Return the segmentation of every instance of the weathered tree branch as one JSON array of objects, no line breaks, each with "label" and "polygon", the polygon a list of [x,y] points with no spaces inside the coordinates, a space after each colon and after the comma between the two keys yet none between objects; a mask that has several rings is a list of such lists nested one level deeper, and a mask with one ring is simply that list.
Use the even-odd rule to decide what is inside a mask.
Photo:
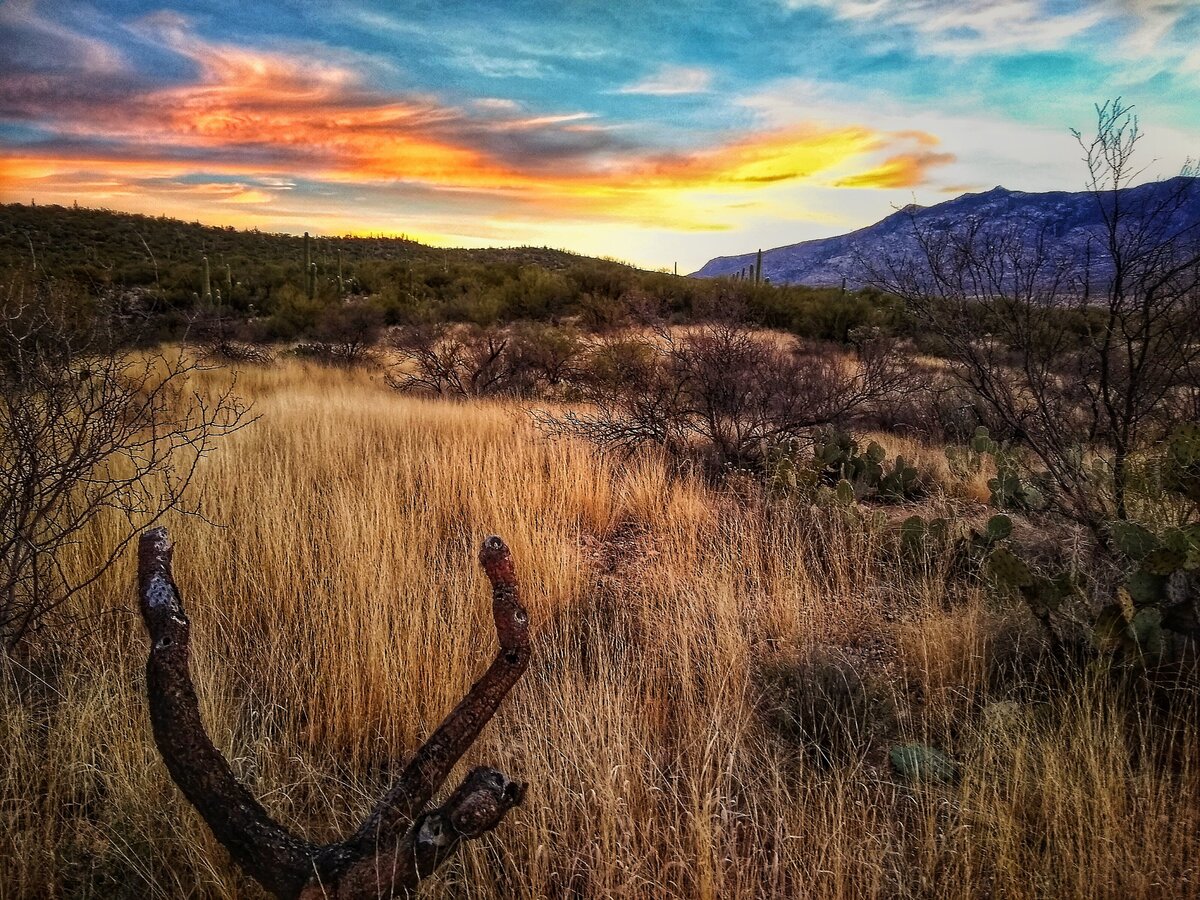
[{"label": "weathered tree branch", "polygon": [[410,825],[448,775],[453,766],[474,741],[482,728],[493,716],[501,701],[529,665],[528,615],[518,601],[514,567],[506,546],[499,537],[490,537],[482,545],[480,561],[493,586],[493,613],[501,650],[489,669],[414,756],[396,782],[350,842],[384,845],[391,842]]},{"label": "weathered tree branch", "polygon": [[406,897],[465,841],[496,828],[509,810],[523,800],[525,786],[488,767],[476,767],[440,807],[424,809],[530,663],[528,615],[520,603],[511,556],[502,539],[490,536],[483,544],[479,559],[493,587],[493,613],[501,650],[492,665],[418,752],[366,821],[347,840],[326,846],[311,844],[277,823],[238,781],[204,729],[189,671],[190,625],[171,571],[172,550],[165,528],[146,531],[140,539],[138,576],[141,610],[151,641],[146,679],[154,738],[171,776],[239,866],[272,893],[281,898],[359,898]]}]

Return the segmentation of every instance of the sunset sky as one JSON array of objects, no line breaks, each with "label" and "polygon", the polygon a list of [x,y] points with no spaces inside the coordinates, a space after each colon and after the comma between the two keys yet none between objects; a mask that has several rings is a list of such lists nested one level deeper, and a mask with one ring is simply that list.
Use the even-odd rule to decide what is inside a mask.
[{"label": "sunset sky", "polygon": [[1089,128],[1095,102],[1119,95],[1136,105],[1146,136],[1141,156],[1149,177],[1172,174],[1200,150],[1200,0],[983,0],[749,0],[745,2],[423,2],[112,2],[99,4],[0,0],[0,200],[98,206],[286,232],[404,234],[441,245],[546,245],[690,272],[711,257],[848,231],[875,221],[907,202],[932,203],[999,184],[1023,190],[1079,189],[1084,175],[1069,127]]}]

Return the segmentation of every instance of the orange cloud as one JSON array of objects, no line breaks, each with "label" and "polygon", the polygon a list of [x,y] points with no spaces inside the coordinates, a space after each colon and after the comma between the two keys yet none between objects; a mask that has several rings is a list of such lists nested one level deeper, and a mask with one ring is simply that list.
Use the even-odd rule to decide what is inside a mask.
[{"label": "orange cloud", "polygon": [[957,159],[954,154],[946,153],[918,152],[895,155],[887,159],[880,165],[865,172],[839,179],[835,183],[835,187],[854,188],[910,188],[920,186],[926,182],[928,169],[934,166],[953,162]]}]

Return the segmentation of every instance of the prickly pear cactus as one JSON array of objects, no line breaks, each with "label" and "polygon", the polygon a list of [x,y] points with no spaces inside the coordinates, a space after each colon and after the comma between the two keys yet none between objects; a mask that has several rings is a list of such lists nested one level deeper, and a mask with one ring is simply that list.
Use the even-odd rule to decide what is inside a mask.
[{"label": "prickly pear cactus", "polygon": [[1174,428],[1167,440],[1164,479],[1164,487],[1185,497],[1193,503],[1200,504],[1200,423],[1185,423]]},{"label": "prickly pear cactus", "polygon": [[994,548],[988,556],[986,568],[994,583],[999,587],[1019,594],[1035,617],[1040,621],[1050,637],[1056,640],[1051,621],[1052,615],[1058,612],[1066,600],[1078,593],[1078,587],[1072,574],[1066,571],[1048,575],[1034,570],[1007,547],[1002,545]]},{"label": "prickly pear cactus", "polygon": [[990,555],[988,561],[988,571],[998,583],[1004,586],[1022,590],[1032,587],[1033,583],[1033,574],[1029,566],[1006,547],[998,547]]},{"label": "prickly pear cactus", "polygon": [[849,433],[836,430],[830,430],[819,436],[814,446],[814,454],[817,462],[823,466],[827,481],[834,483],[845,476],[846,472],[852,461],[858,454],[858,446]]},{"label": "prickly pear cactus", "polygon": [[971,450],[975,453],[981,456],[987,454],[995,454],[999,452],[1001,448],[991,437],[988,427],[983,426],[979,426],[975,431],[969,445]]},{"label": "prickly pear cactus", "polygon": [[1153,605],[1135,609],[1119,602],[1105,607],[1097,617],[1092,628],[1092,640],[1097,648],[1106,652],[1115,653],[1128,660],[1143,662],[1158,658],[1162,654],[1165,644],[1163,611]]},{"label": "prickly pear cactus", "polygon": [[997,514],[989,518],[982,533],[983,540],[990,545],[1009,538],[1013,530],[1013,522],[1007,515]]},{"label": "prickly pear cactus", "polygon": [[801,443],[797,439],[789,438],[770,445],[764,453],[764,473],[766,486],[775,493],[790,493],[807,486],[810,480],[811,470],[807,470],[801,463]]},{"label": "prickly pear cactus", "polygon": [[997,475],[988,481],[991,504],[1001,509],[1034,510],[1042,508],[1045,503],[1043,495],[1035,486],[1024,481],[1020,476],[1016,463],[1002,454],[996,457],[997,467]]},{"label": "prickly pear cactus", "polygon": [[957,540],[949,520],[943,517],[932,518],[927,520],[918,515],[912,515],[901,524],[899,532],[899,552],[901,561],[913,567],[922,568],[927,566]]},{"label": "prickly pear cactus", "polygon": [[961,778],[960,766],[942,751],[924,744],[911,743],[893,747],[889,753],[889,760],[895,772],[910,782],[932,781],[947,784],[954,784]]},{"label": "prickly pear cactus", "polygon": [[885,502],[894,502],[918,496],[922,487],[918,470],[899,456],[890,468],[885,468],[886,452],[877,442],[871,441],[865,450],[860,451],[858,442],[847,432],[832,430],[822,435],[814,444],[814,458],[820,469],[820,480],[827,485],[834,485],[843,480],[852,484],[856,499],[875,498]]},{"label": "prickly pear cactus", "polygon": [[854,487],[848,480],[842,479],[837,484],[834,490],[834,497],[840,505],[846,506],[850,506],[856,501],[856,497]]},{"label": "prickly pear cactus", "polygon": [[917,497],[921,491],[919,473],[916,468],[908,464],[903,456],[897,456],[891,471],[884,474],[879,483],[878,493],[882,500],[901,501]]},{"label": "prickly pear cactus", "polygon": [[973,576],[978,574],[994,547],[1011,535],[1013,526],[1010,517],[1000,514],[991,517],[982,530],[967,527],[943,517],[924,519],[918,515],[911,516],[901,524],[899,532],[899,548],[902,561],[924,567],[941,553],[949,552],[952,571]]},{"label": "prickly pear cactus", "polygon": [[985,426],[978,426],[966,446],[949,446],[945,451],[948,463],[955,474],[963,478],[975,475],[982,471],[984,460],[987,455],[998,456],[1003,448],[991,438],[989,431]]},{"label": "prickly pear cactus", "polygon": [[[1138,523],[1116,522],[1111,525],[1110,536],[1113,546],[1134,565],[1122,588],[1128,603],[1111,605],[1102,613],[1095,626],[1097,646],[1117,649],[1127,654],[1154,655],[1161,642],[1158,632],[1164,630],[1195,635],[1200,628],[1197,613],[1197,600],[1200,595],[1200,524],[1169,527],[1156,534]],[[1142,631],[1135,629],[1135,623],[1142,623]],[[1123,613],[1119,623],[1115,616],[1117,612]],[[1185,474],[1180,476],[1180,485],[1184,484]]]},{"label": "prickly pear cactus", "polygon": [[822,478],[826,483],[835,484],[842,479],[855,483],[868,482],[875,468],[879,467],[883,454],[882,449],[873,441],[865,453],[861,453],[857,442],[847,431],[830,430],[818,439],[814,447],[815,460],[822,466]]},{"label": "prickly pear cactus", "polygon": [[1152,551],[1160,546],[1159,539],[1142,525],[1126,521],[1119,521],[1112,524],[1110,532],[1113,543],[1118,551],[1133,560],[1139,561],[1143,559]]},{"label": "prickly pear cactus", "polygon": [[900,551],[902,558],[907,561],[914,562],[922,561],[929,555],[933,539],[930,532],[930,526],[933,522],[927,523],[920,515],[912,515],[901,524],[899,533]]}]

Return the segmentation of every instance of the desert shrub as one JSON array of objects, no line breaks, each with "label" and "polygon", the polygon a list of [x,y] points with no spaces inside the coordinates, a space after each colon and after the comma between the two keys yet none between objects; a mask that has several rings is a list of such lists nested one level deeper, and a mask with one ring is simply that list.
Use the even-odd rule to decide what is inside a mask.
[{"label": "desert shrub", "polygon": [[601,332],[613,329],[626,320],[629,312],[628,305],[620,298],[615,298],[603,294],[583,293],[576,298],[576,307],[582,324],[594,331]]},{"label": "desert shrub", "polygon": [[499,315],[507,320],[545,320],[564,312],[577,293],[573,283],[565,275],[536,266],[521,267],[516,279],[506,281],[496,290],[499,306]]},{"label": "desert shrub", "polygon": [[500,330],[465,326],[425,325],[404,329],[393,335],[392,346],[398,361],[386,376],[386,383],[397,390],[462,398],[492,396],[525,396],[532,392],[537,379],[518,357],[511,338]]},{"label": "desert shrub", "polygon": [[501,320],[504,309],[504,298],[494,290],[471,284],[447,299],[441,306],[439,313],[441,318],[446,321],[470,323],[479,327],[493,326]]},{"label": "desert shrub", "polygon": [[578,372],[578,381],[591,397],[613,395],[649,378],[653,372],[657,359],[653,342],[637,336],[613,336],[593,343],[581,360]]},{"label": "desert shrub", "polygon": [[262,337],[269,341],[288,341],[310,333],[319,320],[322,312],[322,304],[316,300],[309,299],[304,292],[289,284],[284,284],[273,294],[274,310],[262,328]]},{"label": "desert shrub", "polygon": [[253,339],[253,330],[241,319],[231,314],[227,308],[209,307],[197,311],[191,315],[186,335],[187,342],[201,358],[222,363],[266,365],[274,361],[274,355],[269,349]]},{"label": "desert shrub", "polygon": [[275,355],[270,349],[257,343],[231,339],[221,339],[203,343],[197,349],[203,358],[221,363],[240,365],[269,365],[275,361]]},{"label": "desert shrub", "polygon": [[845,763],[862,755],[875,744],[891,736],[897,727],[897,710],[894,694],[884,679],[867,672],[865,663],[854,660],[840,650],[816,647],[801,650],[793,656],[766,661],[759,666],[755,676],[758,690],[757,707],[763,722],[783,740],[802,749],[813,762],[825,766]]},{"label": "desert shrub", "polygon": [[391,343],[399,362],[387,375],[387,383],[398,390],[461,397],[494,396],[535,397],[550,396],[565,391],[580,378],[580,366],[584,353],[582,336],[572,328],[536,323],[523,323],[504,329],[487,329],[471,326],[453,326],[430,324],[402,329],[393,336]]},{"label": "desert shrub", "polygon": [[335,345],[314,341],[302,341],[294,344],[285,351],[287,355],[324,365],[333,366],[349,365],[350,361],[342,359],[339,355]]},{"label": "desert shrub", "polygon": [[384,324],[384,316],[381,309],[369,301],[359,299],[335,303],[322,310],[313,330],[313,335],[317,341],[327,346],[332,357],[348,364],[361,362],[368,356],[381,337]]},{"label": "desert shrub", "polygon": [[539,422],[551,432],[581,436],[606,449],[629,452],[647,444],[659,446],[678,463],[694,465],[715,478],[735,468],[761,472],[769,447],[824,425],[846,421],[897,394],[904,380],[889,345],[877,343],[866,346],[851,360],[824,344],[795,348],[738,323],[721,322],[695,328],[678,335],[665,330],[603,346],[589,362],[586,384],[593,411],[538,415]]},{"label": "desert shrub", "polygon": [[622,297],[635,283],[635,273],[626,267],[608,264],[599,264],[591,262],[582,262],[571,267],[566,274],[573,282],[580,297],[586,296],[614,301]]},{"label": "desert shrub", "polygon": [[417,293],[414,287],[406,281],[390,280],[381,285],[378,291],[369,292],[372,302],[380,308],[385,326],[407,325],[420,321],[429,315],[429,302]]},{"label": "desert shrub", "polygon": [[[0,298],[0,644],[12,649],[55,617],[71,599],[107,573],[139,530],[172,511],[187,513],[195,509],[189,489],[201,460],[221,438],[248,422],[247,410],[230,388],[202,398],[189,383],[197,365],[183,354],[120,349],[130,339],[93,302],[51,281],[35,285],[13,283]],[[110,521],[109,542],[81,571],[65,564],[82,531],[101,516]]]},{"label": "desert shrub", "polygon": [[539,393],[556,390],[578,379],[580,363],[584,353],[584,343],[581,335],[574,328],[536,323],[524,323],[510,329],[509,334],[512,370],[524,373],[530,382],[528,389]]}]

